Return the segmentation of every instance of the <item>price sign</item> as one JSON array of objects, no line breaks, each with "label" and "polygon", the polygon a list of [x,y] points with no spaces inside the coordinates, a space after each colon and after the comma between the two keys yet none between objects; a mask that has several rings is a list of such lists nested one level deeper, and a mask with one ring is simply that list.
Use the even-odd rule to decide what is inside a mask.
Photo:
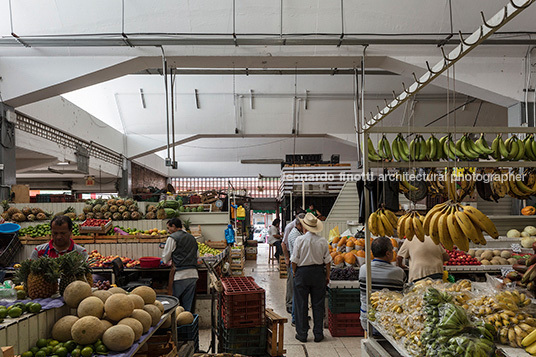
[{"label": "price sign", "polygon": [[520,244],[518,243],[512,243],[511,246],[512,251],[515,253],[520,253],[522,252],[522,248]]},{"label": "price sign", "polygon": [[508,273],[514,271],[514,269],[510,267],[504,267],[502,268],[501,269],[501,274],[502,276],[506,276]]}]

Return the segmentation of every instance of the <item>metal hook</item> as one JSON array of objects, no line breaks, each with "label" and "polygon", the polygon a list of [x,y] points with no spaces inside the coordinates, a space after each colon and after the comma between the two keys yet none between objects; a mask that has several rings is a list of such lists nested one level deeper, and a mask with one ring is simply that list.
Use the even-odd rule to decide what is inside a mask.
[{"label": "metal hook", "polygon": [[411,95],[411,92],[408,90],[407,90],[404,82],[402,82],[403,90],[406,94]]},{"label": "metal hook", "polygon": [[482,11],[480,12],[482,20],[485,26],[491,29],[494,29],[500,27],[505,21],[508,15],[507,10],[507,6],[504,7],[504,12],[503,19],[496,25],[491,25],[487,23],[483,12]]},{"label": "metal hook", "polygon": [[519,9],[523,9],[527,7],[531,4],[532,0],[527,0],[525,4],[520,6],[515,4],[515,2],[514,0],[510,0],[510,3],[514,8]]},{"label": "metal hook", "polygon": [[415,72],[412,72],[412,74],[416,83],[420,84],[418,85],[422,85],[426,82],[421,82],[416,76]]},{"label": "metal hook", "polygon": [[454,58],[452,59],[450,58],[445,54],[444,47],[440,47],[441,53],[442,51],[442,56],[444,57],[445,61],[451,62],[457,60],[461,55],[463,51],[463,44],[460,44],[460,51],[458,55]]},{"label": "metal hook", "polygon": [[434,75],[440,73],[441,71],[436,72],[434,71],[433,70],[430,66],[428,61],[426,61],[426,65],[429,72],[433,74],[431,75]]},{"label": "metal hook", "polygon": [[480,31],[479,39],[473,43],[466,42],[464,39],[461,31],[459,31],[459,37],[462,44],[468,47],[470,47],[477,43],[480,38],[482,38],[483,34],[483,29],[482,25],[479,27]]},{"label": "metal hook", "polygon": [[398,100],[397,96],[394,90],[392,91],[393,97],[394,100]]}]

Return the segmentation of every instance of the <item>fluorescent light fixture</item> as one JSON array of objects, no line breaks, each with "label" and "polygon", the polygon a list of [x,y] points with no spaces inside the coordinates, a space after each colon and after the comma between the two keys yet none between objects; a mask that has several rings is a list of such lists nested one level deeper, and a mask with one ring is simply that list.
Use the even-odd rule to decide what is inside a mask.
[{"label": "fluorescent light fixture", "polygon": [[58,165],[67,165],[71,164],[69,162],[65,160],[66,161],[61,161],[56,164]]},{"label": "fluorescent light fixture", "polygon": [[239,161],[242,164],[270,164],[279,165],[284,160],[278,159],[244,159]]}]

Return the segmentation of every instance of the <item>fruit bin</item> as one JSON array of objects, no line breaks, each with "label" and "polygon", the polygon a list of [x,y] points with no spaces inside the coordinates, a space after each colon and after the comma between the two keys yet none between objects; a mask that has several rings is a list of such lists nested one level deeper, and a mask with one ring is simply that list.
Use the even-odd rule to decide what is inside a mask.
[{"label": "fruit bin", "polygon": [[346,313],[359,313],[360,309],[360,289],[329,288],[328,289],[328,305],[329,309],[333,314]]},{"label": "fruit bin", "polygon": [[178,341],[195,341],[199,336],[199,316],[198,314],[194,314],[194,321],[190,324],[185,325],[177,326]]},{"label": "fruit bin", "polygon": [[267,351],[269,355],[273,357],[278,356],[283,356],[287,351],[283,348],[284,340],[284,324],[288,322],[287,318],[283,318],[275,313],[272,309],[266,309],[265,313],[267,324]]},{"label": "fruit bin", "polygon": [[364,336],[364,331],[361,325],[360,317],[360,313],[345,313],[335,314],[328,310],[328,328],[330,332],[333,337],[360,337]]},{"label": "fruit bin", "polygon": [[87,226],[83,225],[86,224],[87,220],[81,224],[79,225],[79,229],[80,233],[91,233],[104,234],[108,232],[112,226],[112,221],[110,220],[103,226]]}]

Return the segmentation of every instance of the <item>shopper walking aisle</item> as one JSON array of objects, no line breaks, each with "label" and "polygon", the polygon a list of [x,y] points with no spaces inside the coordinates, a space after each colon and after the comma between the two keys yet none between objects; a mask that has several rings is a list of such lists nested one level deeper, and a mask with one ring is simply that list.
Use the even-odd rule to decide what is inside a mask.
[{"label": "shopper walking aisle", "polygon": [[[324,340],[319,343],[314,343],[312,338],[305,344],[300,342],[295,339],[296,332],[295,328],[290,325],[291,316],[286,311],[285,301],[286,283],[286,279],[280,279],[279,274],[278,265],[267,265],[268,248],[268,244],[263,243],[258,245],[258,252],[257,261],[247,260],[244,270],[245,275],[254,277],[257,284],[266,290],[266,306],[273,309],[277,314],[288,319],[288,323],[285,324],[284,335],[285,335],[284,346],[287,352],[286,356],[293,357],[346,357],[361,356],[361,348],[360,350],[361,337],[332,337],[328,329],[324,327]],[[200,330],[200,343],[201,349],[206,349],[210,340],[210,335],[209,330]],[[313,313],[309,310],[309,317]]]}]

